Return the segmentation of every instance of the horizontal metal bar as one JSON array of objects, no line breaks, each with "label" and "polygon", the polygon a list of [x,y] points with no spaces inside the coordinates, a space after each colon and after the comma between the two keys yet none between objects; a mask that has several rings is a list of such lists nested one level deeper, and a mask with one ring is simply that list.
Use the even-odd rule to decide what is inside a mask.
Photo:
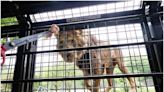
[{"label": "horizontal metal bar", "polygon": [[[154,41],[145,42],[131,43],[125,44],[111,45],[96,46],[84,47],[78,48],[64,49],[51,50],[45,51],[30,52],[25,52],[20,54],[32,54],[46,53],[59,52],[66,51],[81,50],[97,49],[104,48],[118,47],[125,46],[142,45],[147,44],[151,44],[160,43],[164,41],[162,40],[152,40]],[[6,56],[10,56],[19,54],[20,53],[15,53],[11,54],[7,54]]]},{"label": "horizontal metal bar", "polygon": [[158,72],[154,73],[143,73],[129,74],[123,74],[109,75],[101,75],[87,76],[73,77],[68,77],[54,78],[50,78],[38,79],[34,79],[20,80],[15,80],[17,81],[11,80],[1,81],[1,83],[13,83],[16,82],[14,83],[29,82],[43,82],[47,81],[45,82],[52,81],[58,81],[73,80],[77,80],[92,79],[98,79],[113,78],[117,78],[132,77],[153,77],[151,76],[160,77],[158,76],[162,77],[163,73],[161,72]]},{"label": "horizontal metal bar", "polygon": [[[48,1],[40,2],[42,1],[37,2],[39,1],[35,2],[31,2],[27,1],[29,2],[13,2],[19,6],[19,8],[23,10],[21,13],[22,15],[25,14],[32,14],[44,12],[51,11],[60,10],[73,8],[80,7],[88,6],[92,5],[96,5],[110,3],[117,2],[119,1],[100,1],[102,2],[96,1],[86,1],[88,2],[82,1],[68,1],[70,2],[62,1],[58,1],[52,2]],[[17,9],[16,8],[12,2],[2,2],[2,15],[3,19],[5,17],[10,17],[18,15],[16,12],[13,12]]]},{"label": "horizontal metal bar", "polygon": [[[59,20],[50,21],[42,22],[33,23],[33,28],[36,29],[44,28],[48,27],[52,24],[58,24],[58,26],[63,26],[77,24],[85,23],[94,22],[102,21],[109,20],[107,21],[111,20],[109,21],[115,21],[123,19],[133,18],[137,17],[144,12],[140,9],[139,10],[127,11],[121,12],[117,12],[113,13],[103,14],[88,16],[78,17],[65,19]],[[70,20],[75,20],[75,18],[77,19],[81,19],[83,20],[71,21],[70,23]],[[93,18],[95,19],[88,19],[88,17]]]},{"label": "horizontal metal bar", "polygon": [[[70,23],[60,24],[62,25],[58,24],[58,27],[59,25],[61,31],[75,30],[82,29],[94,28],[101,27],[112,26],[126,24],[141,23],[141,19],[139,18],[130,18],[128,19],[119,19],[115,21],[114,19],[114,21],[110,20],[101,19],[101,21],[95,21],[93,20],[92,22],[90,21],[91,22],[87,21],[89,22],[84,21],[86,22],[82,22],[76,23],[78,22],[74,23]],[[46,27],[36,28],[35,32],[36,30],[36,33],[41,32],[47,30],[49,30],[47,29],[51,26],[44,26]]]},{"label": "horizontal metal bar", "polygon": [[5,26],[1,27],[1,29],[2,33],[13,32],[15,31],[19,31],[20,30],[20,26],[18,25],[12,25],[10,26]]},{"label": "horizontal metal bar", "polygon": [[[98,27],[105,26],[119,25],[123,24],[140,23],[141,20],[140,17],[148,16],[147,17],[153,16],[157,14],[162,15],[163,13],[164,12],[159,12],[155,14],[147,15],[142,15],[143,10],[136,10],[134,11],[129,11],[114,13],[105,14],[97,15],[98,16],[102,16],[101,18],[97,19],[88,20],[75,22],[67,23],[66,21],[67,19],[58,20],[50,21],[41,22],[37,23],[33,23],[33,28],[31,29],[35,30],[44,30],[49,28],[51,24],[56,24],[60,26],[61,28],[65,26],[75,25],[79,27],[76,27],[76,28],[80,29],[80,27],[84,27],[85,24],[86,26],[86,23],[90,25],[92,29],[93,22],[94,24],[97,23],[98,25],[98,22],[101,24],[100,22],[104,22],[108,21],[107,25],[101,25]],[[3,37],[5,37],[4,33],[11,32],[20,31],[19,27],[17,26],[10,26],[12,27],[8,26],[10,27],[2,27],[2,29],[1,33]],[[67,30],[66,27],[65,30]],[[93,16],[95,16],[94,14]],[[80,16],[79,18],[81,18]],[[96,27],[95,25],[94,27]],[[27,30],[29,30],[28,28]],[[43,31],[39,31],[41,32]]]},{"label": "horizontal metal bar", "polygon": [[[119,25],[123,24],[127,24],[140,23],[141,20],[138,18],[133,19],[135,18],[132,19],[124,20],[119,19],[121,20],[117,20],[117,22],[113,21],[106,21],[106,20],[98,22],[89,22],[86,24],[87,23],[76,24],[72,24],[72,26],[68,26],[63,24],[64,25],[60,25],[60,28],[62,32],[63,28],[65,28],[65,30],[80,29],[84,29],[88,28],[89,25],[89,28],[101,27],[110,26]],[[3,30],[2,33],[2,38],[7,37],[12,37],[17,35],[18,33],[19,35],[19,31],[21,30],[14,30],[10,31],[6,30]],[[50,26],[45,26],[47,27],[37,28],[32,30],[36,32],[34,33],[39,33],[49,29]],[[7,32],[11,33],[12,32],[13,34],[8,34]],[[13,32],[16,32],[17,31],[17,33],[14,33]],[[29,30],[28,28],[27,30]]]},{"label": "horizontal metal bar", "polygon": [[[34,31],[36,29],[41,29],[48,28],[51,26],[49,25],[56,24],[60,27],[61,26],[67,26],[76,25],[90,23],[102,22],[106,21],[115,22],[119,23],[117,24],[114,25],[126,24],[131,23],[132,20],[134,20],[138,19],[138,23],[140,23],[141,19],[139,18],[144,17],[150,17],[156,15],[161,15],[163,14],[163,10],[162,12],[158,12],[150,15],[151,14],[143,15],[143,10],[140,9],[140,10],[127,11],[115,13],[104,14],[96,15],[98,16],[102,16],[99,18],[97,18],[89,20],[78,21],[72,22],[67,22],[67,19],[60,20],[48,21],[43,22],[33,23],[33,27]],[[95,15],[91,16],[85,16],[86,18],[89,17],[94,17]],[[119,22],[121,21],[124,21],[120,23]],[[77,17],[80,18],[82,17]],[[65,29],[67,30],[66,27]],[[79,27],[78,29],[80,29]]]},{"label": "horizontal metal bar", "polygon": [[[142,10],[140,9],[141,10],[129,11],[121,12],[111,13],[103,14],[88,16],[79,17],[64,19],[58,20],[48,21],[33,23],[32,24],[33,29],[41,29],[50,27],[51,24],[58,24],[60,26],[64,26],[72,24],[84,23],[100,21],[109,20],[115,19],[119,18],[120,21],[120,18],[125,18],[126,15],[126,18],[134,17],[135,16],[134,15],[142,14]],[[10,29],[18,30],[19,27],[16,25],[17,26],[2,27],[2,33],[6,32]],[[78,19],[84,19],[84,20],[73,22],[74,21],[70,22],[67,20],[74,20],[75,18]],[[87,18],[90,17],[91,19],[91,20]],[[131,15],[132,15],[133,15],[132,17]]]},{"label": "horizontal metal bar", "polygon": [[[140,23],[141,23],[142,20],[139,18],[144,17],[151,17],[157,15],[163,16],[161,15],[163,15],[163,11],[160,11],[156,13],[150,14],[146,14],[145,16],[143,10],[139,9],[139,10],[128,11],[112,13],[96,15],[96,16],[95,15],[89,16],[84,16],[84,18],[84,19],[88,17],[92,17],[100,16],[100,18],[80,21],[71,22],[67,22],[67,19],[51,21],[42,22],[34,23],[33,28],[33,29],[40,30],[47,29],[49,28],[51,24],[57,24],[61,29],[62,32],[62,27],[64,27],[65,30],[69,30],[82,29],[89,28],[87,27],[88,25],[90,29],[91,28],[100,27],[109,26],[125,24]],[[83,18],[83,17],[76,17],[79,18]],[[71,29],[71,26],[75,26],[73,27]],[[75,18],[71,18],[72,20]],[[87,26],[85,25],[87,24]],[[97,26],[94,26],[95,25]]]}]

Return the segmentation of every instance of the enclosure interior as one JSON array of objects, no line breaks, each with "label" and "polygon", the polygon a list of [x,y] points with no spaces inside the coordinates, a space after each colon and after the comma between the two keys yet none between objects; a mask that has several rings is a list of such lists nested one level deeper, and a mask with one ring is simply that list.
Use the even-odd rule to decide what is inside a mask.
[{"label": "enclosure interior", "polygon": [[[98,41],[95,45],[91,45],[90,42],[81,48],[77,47],[76,46],[70,49],[66,48],[69,36],[65,35],[63,36],[64,42],[62,43],[65,47],[57,50],[57,37],[53,36],[48,38],[44,37],[38,38],[38,40],[22,46],[6,51],[6,62],[1,68],[1,78],[2,82],[1,87],[2,92],[65,92],[91,92],[84,86],[84,79],[90,79],[90,84],[93,85],[93,78],[101,78],[99,89],[103,91],[108,85],[107,79],[112,77],[113,84],[111,92],[128,92],[130,89],[130,85],[127,79],[127,75],[133,77],[136,85],[136,92],[162,92],[162,80],[163,66],[162,61],[163,57],[161,57],[163,48],[163,31],[162,27],[163,21],[163,3],[158,1],[154,2],[132,0],[134,1],[118,2],[70,2],[34,2],[33,4],[30,2],[2,2],[2,12],[1,25],[2,30],[1,35],[1,42],[4,43],[8,41],[12,41],[27,36],[46,31],[49,31],[51,24],[57,24],[60,28],[60,32],[68,32],[72,30],[82,30],[83,34],[83,39],[88,38],[92,35],[95,36]],[[89,53],[93,51],[100,53],[105,49],[111,53],[116,49],[120,49],[123,56],[117,56],[117,58],[122,59],[125,66],[128,70],[129,74],[123,74],[120,70],[118,66],[109,67],[115,70],[111,75],[105,73],[100,75],[94,74],[93,67],[84,67],[91,73],[86,76],[83,75],[83,71],[76,65],[76,62],[65,62],[60,54],[61,52],[66,53],[71,52],[75,53],[78,51],[85,51]],[[95,58],[80,59],[85,62],[80,63],[82,66],[87,64],[87,65],[91,66],[91,61]],[[9,14],[5,13],[7,10],[3,9],[7,3],[10,8]],[[15,12],[14,14],[11,8],[11,6]],[[28,8],[32,8],[31,12]],[[100,56],[100,61],[103,61]],[[110,62],[113,62],[110,58]],[[101,70],[104,67],[100,67]],[[52,5],[56,4],[56,6]]]}]

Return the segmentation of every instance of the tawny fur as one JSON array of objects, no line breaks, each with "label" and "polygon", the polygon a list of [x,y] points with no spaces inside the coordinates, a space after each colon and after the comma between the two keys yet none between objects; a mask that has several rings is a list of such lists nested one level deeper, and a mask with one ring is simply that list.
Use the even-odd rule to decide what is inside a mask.
[{"label": "tawny fur", "polygon": [[[128,72],[127,68],[124,65],[122,57],[122,53],[120,49],[112,49],[114,50],[106,49],[100,49],[98,50],[91,50],[89,51],[91,52],[82,50],[76,51],[68,51],[60,52],[61,55],[65,62],[74,62],[83,72],[84,76],[93,75],[101,75],[105,73],[111,75],[113,74],[114,69],[117,64],[122,73],[127,74]],[[93,46],[99,45],[103,45],[103,43],[102,41],[98,41],[93,35],[89,35],[88,37],[84,37],[83,31],[81,30],[63,31],[59,31],[59,29],[57,25],[53,24],[51,27],[51,32],[56,36],[57,40],[57,48],[59,49],[68,48],[72,48],[85,47],[88,43]],[[93,85],[90,85],[89,80],[84,80],[84,83],[87,88],[88,89],[92,92],[99,92],[100,80],[101,79],[94,79]],[[132,77],[129,77],[127,78],[130,84],[131,88],[130,92],[136,92],[135,85],[135,83]],[[105,92],[109,92],[111,90],[112,86],[112,79],[110,78],[107,79],[108,82],[108,86],[105,90]],[[84,62],[83,57],[89,53],[91,57],[90,61],[85,61]],[[91,73],[90,71],[87,67],[91,68]],[[91,63],[91,66],[88,65]]]}]

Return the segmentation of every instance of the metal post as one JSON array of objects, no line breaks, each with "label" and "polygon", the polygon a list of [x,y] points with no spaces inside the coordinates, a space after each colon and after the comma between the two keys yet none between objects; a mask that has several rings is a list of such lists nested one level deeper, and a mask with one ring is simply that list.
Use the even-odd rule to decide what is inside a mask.
[{"label": "metal post", "polygon": [[[162,40],[163,38],[163,31],[162,24],[160,20],[160,15],[155,15],[151,17],[150,18],[151,25],[152,27],[153,39],[151,40]],[[161,43],[155,44],[154,47],[155,52],[157,60],[157,62],[159,66],[159,71],[162,72],[163,72],[163,68],[162,70],[163,66],[163,61],[162,63],[163,57],[163,42]],[[158,13],[158,10],[160,6],[160,2],[151,2],[149,3],[150,5],[150,14]]]},{"label": "metal post", "polygon": [[[32,42],[34,43],[29,43],[29,44],[18,47],[18,51],[17,55],[15,68],[14,73],[14,81],[20,80],[33,79],[34,74],[35,58],[35,54],[26,54],[28,55],[22,54],[22,53],[30,51],[36,51],[36,42]],[[28,36],[33,34],[32,32],[32,28],[31,30],[27,30],[32,27],[30,27],[32,23],[29,16],[22,15],[21,12],[21,7],[20,7],[16,4],[15,4],[17,11],[20,15],[18,16],[17,17],[21,30],[19,35],[20,39],[22,37]],[[33,82],[29,83],[24,83],[21,82],[17,83],[13,83],[12,88],[12,92],[28,92],[32,91],[33,87]]]},{"label": "metal post", "polygon": [[[157,53],[156,54],[157,50],[155,50],[154,45],[146,45],[146,49],[148,54],[148,56],[150,67],[152,72],[162,72],[160,68],[161,68],[162,64],[161,65],[160,67],[158,60],[160,59],[158,59],[159,57]],[[152,16],[150,16],[146,17],[145,15],[145,13],[143,14],[145,17],[142,17],[142,22],[141,24],[144,36],[144,40],[147,41],[153,41],[155,36],[154,35],[154,34],[150,25],[148,25],[149,18],[148,20],[148,18]],[[153,79],[155,87],[156,92],[162,92],[162,83],[163,79],[159,77],[154,76]],[[145,12],[145,7],[148,2],[144,2],[143,5],[143,9]],[[162,49],[160,48],[158,49],[161,50],[158,52],[161,53]],[[162,35],[161,33],[160,37]],[[153,7],[156,8],[158,7]],[[157,34],[159,35],[158,32]],[[154,1],[153,3],[155,3]]]},{"label": "metal post", "polygon": [[[150,17],[151,27],[152,25],[152,31],[151,29],[153,37],[152,41],[153,40],[162,40],[163,38],[163,28],[162,24],[160,20],[160,16],[161,15],[157,14],[154,13],[158,13],[159,11],[160,3],[162,2],[157,1],[159,2],[155,1],[157,2],[150,2],[149,5],[150,5],[149,9],[150,11],[150,15],[154,14],[154,16]],[[157,61],[156,62],[158,67],[156,67],[154,68],[158,71],[156,72],[163,72],[163,42],[161,43],[157,43],[153,45],[154,50]],[[155,91],[159,92],[162,92],[163,90],[163,82],[162,84],[163,80],[163,77],[161,76],[162,77],[157,77],[156,80],[157,80],[157,84],[155,85],[157,85],[156,89],[158,89]]]},{"label": "metal post", "polygon": [[[27,57],[26,70],[25,79],[33,79],[34,75],[35,65],[35,60],[36,54],[28,54]],[[23,92],[30,92],[33,88],[33,82],[29,82],[31,83],[25,83],[24,90]],[[27,49],[28,47],[28,51],[36,51],[36,46],[37,42],[35,41],[30,43],[29,42]],[[33,34],[32,29],[31,25],[32,27],[32,23],[31,20],[28,14],[27,16],[27,21],[29,22],[30,26],[29,34],[32,35]]]},{"label": "metal post", "polygon": [[[24,72],[25,74],[25,65],[26,55],[21,54],[24,52],[25,52],[26,48],[26,45],[24,45],[19,47],[18,48],[18,49],[16,57],[16,62],[14,72],[14,76],[13,80],[15,81],[19,80],[24,79],[25,75]],[[24,16],[20,14],[19,7],[18,5],[14,3],[16,8],[16,11],[14,11],[18,13],[21,15],[16,16],[21,29],[22,29],[20,32],[19,37],[23,37],[27,36],[27,31],[26,31],[28,27],[28,23],[27,25],[26,20]],[[18,82],[20,83],[13,83],[12,86],[12,92],[23,92],[24,87],[24,83]]]}]

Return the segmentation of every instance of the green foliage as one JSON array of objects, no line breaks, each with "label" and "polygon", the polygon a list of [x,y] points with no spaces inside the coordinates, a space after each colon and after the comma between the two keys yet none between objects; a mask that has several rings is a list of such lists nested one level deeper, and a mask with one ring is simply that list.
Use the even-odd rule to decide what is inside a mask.
[{"label": "green foliage", "polygon": [[147,56],[137,56],[133,57],[128,57],[123,60],[126,61],[125,64],[128,68],[130,72],[139,73],[146,73],[150,72],[150,68]]},{"label": "green foliage", "polygon": [[[139,87],[141,88],[137,88],[137,92],[156,92],[154,87]],[[114,88],[110,91],[113,92],[130,92],[128,91],[123,88],[118,88],[114,89]]]},{"label": "green foliage", "polygon": [[[36,74],[35,77],[36,78],[40,78],[40,76],[41,74],[42,78],[55,78],[70,77],[79,76],[83,76],[83,75],[82,71],[77,68],[77,67],[72,64],[73,65],[69,65],[65,66],[65,64],[69,64],[70,63],[65,63],[63,62],[59,64],[54,66],[45,67],[41,70],[38,71],[47,71],[47,72],[43,72],[40,74]],[[125,64],[125,65],[128,69],[130,73],[146,73],[150,72],[149,62],[148,61],[147,56],[138,56],[133,57],[128,57],[124,58]],[[70,89],[75,87],[76,85],[76,88],[84,88],[84,84],[83,80],[79,80],[73,81],[75,80],[72,80],[68,81],[64,81],[46,82],[38,83],[34,85],[34,88],[38,88],[39,86],[43,86],[48,88],[51,89],[56,89],[57,92],[57,89],[67,88],[68,92],[70,91]],[[116,78],[112,80],[114,81],[115,86],[119,87],[130,86],[128,81],[127,78]],[[140,86],[144,86],[146,85],[145,82],[148,78],[146,79],[142,77],[137,77],[136,79],[135,77],[136,83],[136,84]],[[130,89],[126,87],[127,88],[116,88],[117,92],[126,92]],[[114,74],[122,74],[118,67],[116,65],[115,71],[114,69]],[[106,79],[102,80],[101,81],[101,85],[108,86],[108,83]],[[147,92],[146,89],[147,88],[138,88],[138,91],[136,92]],[[153,90],[150,91],[152,92],[156,92],[153,89],[153,87],[148,88]],[[52,70],[53,71],[49,72],[48,71]]]},{"label": "green foliage", "polygon": [[[5,44],[7,42],[6,39],[8,38],[1,38],[1,44]],[[19,38],[20,37],[17,36],[13,37],[8,37],[10,38],[10,42],[11,41],[15,40]]]},{"label": "green foliage", "polygon": [[[12,69],[11,67],[9,71],[8,69],[9,67],[4,66],[2,67],[1,68],[1,79],[2,81],[7,80],[13,80],[13,75],[12,71],[14,71],[13,67]],[[10,83],[5,83],[1,84],[1,92],[11,92],[12,84]]]},{"label": "green foliage", "polygon": [[[55,78],[72,77],[83,76],[83,74],[81,70],[80,70],[73,64],[68,65],[69,63],[62,62],[55,65],[39,68],[41,67],[37,67],[36,66],[35,71],[39,71],[40,72],[35,72],[35,79],[46,78]],[[84,84],[83,80],[70,80],[66,81],[61,81],[43,82],[34,82],[34,86],[32,87],[37,90],[40,86],[43,87],[48,88],[48,90],[53,90],[53,92],[57,92],[60,89],[66,88],[68,92],[72,92],[72,91],[74,87],[79,88],[84,88]],[[135,73],[146,73],[150,72],[149,61],[148,63],[147,56],[139,56],[137,57],[128,57],[124,58],[125,65],[128,69],[130,73],[134,72]],[[112,88],[112,91],[110,92],[128,92],[130,88],[125,86],[130,86],[128,81],[127,78],[112,78],[114,85],[115,86],[120,88]],[[146,80],[151,79],[153,79],[150,77],[146,78],[142,77],[136,77],[135,79],[136,83],[139,87],[138,89],[137,87],[137,92],[155,92],[155,91],[154,87],[149,87],[147,88],[143,86],[146,86]],[[101,81],[101,87],[108,86],[108,83],[106,79],[102,80]],[[115,71],[114,69],[114,74],[122,74],[118,67],[116,65]],[[11,89],[11,85],[2,85],[2,86],[7,88],[7,90],[9,90]],[[2,78],[4,81],[7,75],[2,75]],[[7,70],[3,70],[2,73],[7,73]],[[133,68],[133,69],[131,68],[132,66]],[[37,92],[36,90],[35,92]],[[141,86],[143,87],[140,87]]]},{"label": "green foliage", "polygon": [[[50,72],[43,72],[37,73],[35,74],[35,78],[56,78],[67,77],[82,76],[83,76],[82,71],[78,70],[78,68],[76,66],[72,65],[67,66],[61,65],[64,63],[61,63],[58,65],[46,67],[44,67],[41,71],[52,71]],[[47,87],[51,89],[51,88],[54,89],[62,89],[63,87],[68,89],[69,90],[75,86],[74,83],[75,85],[75,83],[79,85],[76,85],[76,87],[84,87],[83,80],[74,81],[70,80],[71,81],[60,81],[50,82],[34,83],[34,88],[38,88],[40,86]],[[38,71],[39,71],[41,70],[40,69],[39,67]],[[35,69],[37,70],[37,68]]]},{"label": "green foliage", "polygon": [[6,18],[2,18],[1,21],[1,27],[5,26],[18,25],[18,22],[16,17],[10,17]]},{"label": "green foliage", "polygon": [[1,92],[11,92],[12,84],[10,83],[11,84],[8,83],[4,83],[6,84],[1,84]]}]

